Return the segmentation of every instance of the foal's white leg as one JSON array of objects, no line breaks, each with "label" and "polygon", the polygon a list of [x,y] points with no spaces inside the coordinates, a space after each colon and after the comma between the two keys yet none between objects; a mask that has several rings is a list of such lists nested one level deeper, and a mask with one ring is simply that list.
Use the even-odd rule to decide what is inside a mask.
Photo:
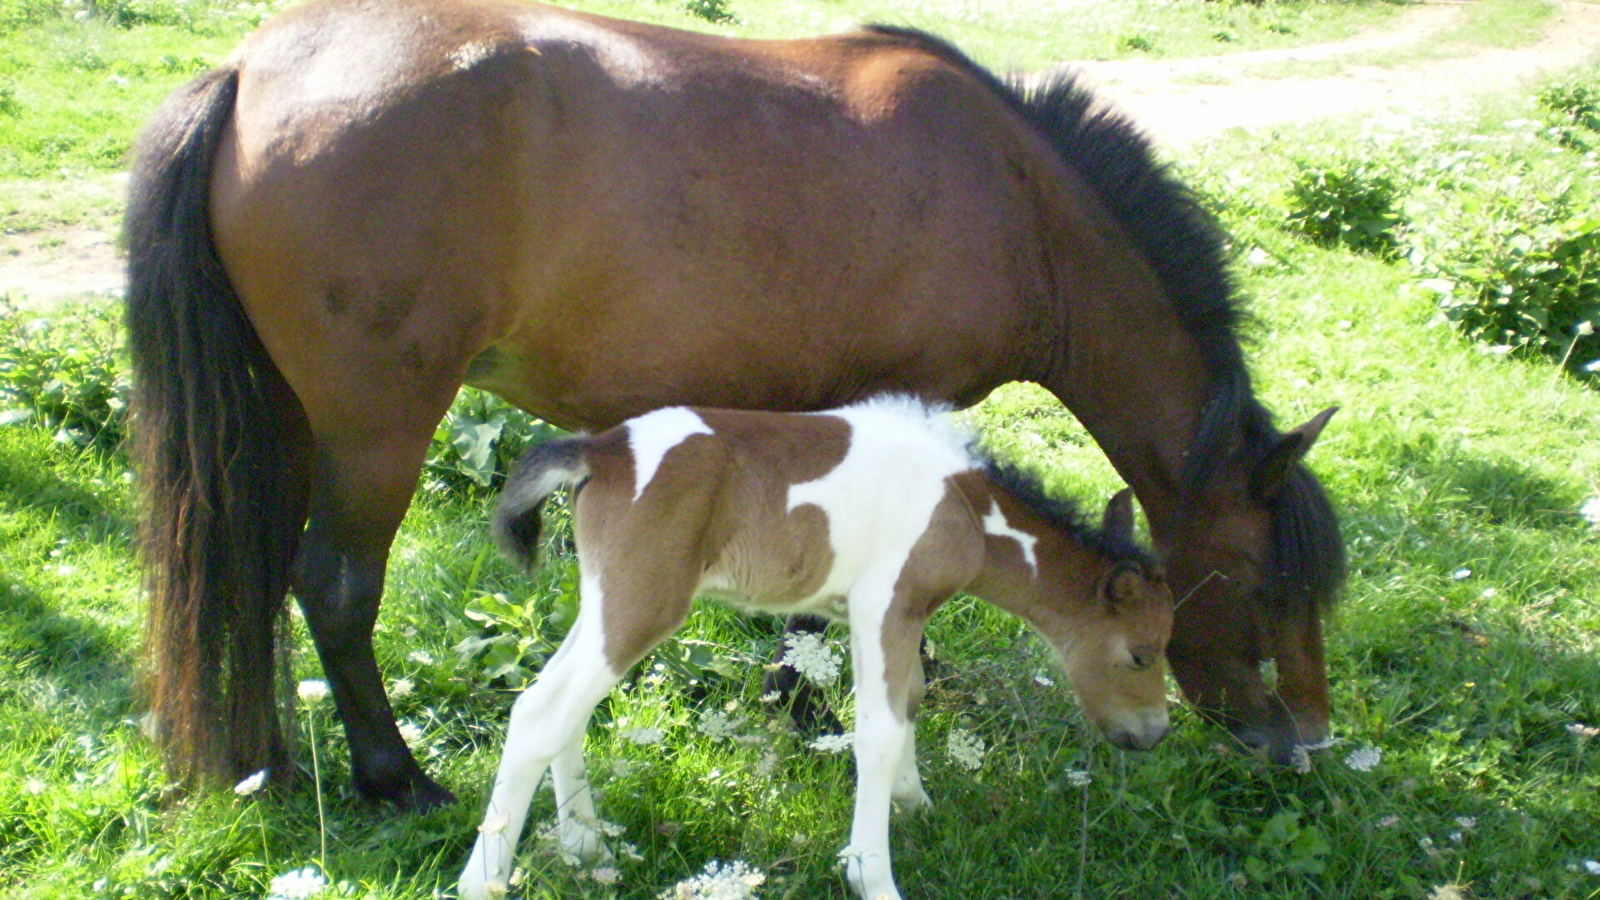
[{"label": "foal's white leg", "polygon": [[906,701],[904,715],[906,725],[904,745],[892,792],[892,798],[896,809],[902,812],[910,812],[931,806],[931,800],[924,789],[920,775],[916,751],[916,709],[920,704],[925,692],[925,677],[919,657],[912,664],[909,685],[909,695]]},{"label": "foal's white leg", "polygon": [[[591,713],[621,677],[606,662],[598,586],[584,584],[579,617],[559,650],[546,665],[537,680],[514,704],[500,766],[477,842],[460,881],[458,895],[464,900],[503,896],[507,888],[516,844],[524,825],[531,799],[547,767],[563,754],[571,776],[572,748],[576,747],[577,768],[582,769],[582,738]],[[592,802],[585,800],[589,814],[593,814]]]},{"label": "foal's white leg", "polygon": [[598,818],[587,777],[584,748],[585,734],[581,729],[571,742],[556,756],[551,765],[552,782],[557,806],[559,838],[562,849],[586,861],[593,861],[611,857],[599,829]]},{"label": "foal's white leg", "polygon": [[895,781],[902,768],[902,756],[907,747],[909,724],[892,702],[885,673],[885,655],[881,638],[883,615],[893,595],[893,573],[886,579],[873,579],[874,583],[850,594],[851,641],[856,699],[856,724],[854,746],[857,771],[856,799],[849,846],[843,852],[848,882],[862,900],[902,900],[893,878],[889,841],[889,822]]},{"label": "foal's white leg", "polygon": [[915,745],[915,722],[906,722],[904,743],[891,794],[895,808],[902,812],[910,812],[931,806],[931,799],[927,794],[923,786],[918,766]]}]

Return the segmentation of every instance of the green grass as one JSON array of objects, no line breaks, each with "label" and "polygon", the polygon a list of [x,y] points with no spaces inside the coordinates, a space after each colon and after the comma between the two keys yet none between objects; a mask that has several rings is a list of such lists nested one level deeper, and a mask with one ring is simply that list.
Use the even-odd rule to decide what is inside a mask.
[{"label": "green grass", "polygon": [[[933,809],[895,824],[896,871],[907,898],[1427,898],[1454,884],[1469,898],[1596,900],[1600,881],[1583,867],[1600,856],[1600,741],[1568,730],[1600,720],[1600,532],[1577,513],[1600,489],[1600,396],[1542,360],[1489,352],[1457,336],[1412,265],[1310,246],[1286,230],[1285,192],[1298,162],[1360,154],[1405,175],[1403,245],[1433,253],[1486,221],[1511,222],[1550,207],[1593,215],[1592,160],[1541,137],[1523,100],[1504,109],[1402,125],[1380,122],[1231,137],[1193,150],[1179,161],[1223,216],[1255,314],[1251,350],[1260,394],[1288,425],[1338,402],[1343,407],[1310,458],[1342,511],[1353,568],[1347,598],[1328,626],[1338,748],[1318,754],[1309,774],[1265,767],[1179,706],[1174,736],[1150,755],[1117,754],[1093,736],[1056,680],[1042,646],[1016,622],[968,599],[951,603],[930,630],[936,659],[918,742]],[[464,802],[420,817],[368,807],[349,796],[345,747],[326,703],[299,710],[295,751],[298,774],[253,797],[175,795],[142,735],[137,688],[141,626],[127,466],[119,451],[35,418],[0,428],[0,682],[0,897],[13,898],[263,897],[275,875],[316,864],[335,882],[321,897],[414,898],[448,894],[474,837],[514,689],[532,677],[571,619],[570,557],[558,553],[533,585],[493,552],[486,537],[487,493],[436,468],[422,486],[396,545],[376,650],[420,757]],[[521,898],[652,898],[715,859],[742,859],[767,872],[762,898],[848,898],[834,859],[848,832],[852,774],[847,756],[811,751],[761,699],[759,666],[772,651],[773,625],[710,606],[599,710],[588,744],[600,810],[640,858],[622,857],[618,886],[602,886],[530,837],[521,855]],[[1073,417],[1036,387],[1002,388],[974,414],[998,449],[1042,468],[1052,486],[1097,508],[1118,482]],[[0,405],[46,410],[43,398],[116,396],[81,388],[117,367],[87,364],[71,347],[98,346],[109,308],[62,312],[66,325],[44,331],[0,305]],[[20,181],[24,220],[44,226],[98,207],[62,180]],[[964,770],[944,750],[953,729],[972,731],[988,746],[981,770]],[[1271,15],[1274,8],[1180,3],[1173,16]],[[707,711],[739,720],[740,741],[714,738],[699,728]],[[81,27],[51,19],[0,38],[9,45]],[[321,677],[297,618],[295,675]],[[312,770],[313,731],[327,810],[324,859]],[[1371,772],[1343,763],[1353,749],[1382,750]],[[733,2],[732,11],[758,30],[764,5]],[[825,9],[782,7],[803,32]],[[60,357],[63,388],[44,378],[36,362]],[[626,736],[636,728],[661,728],[661,743],[637,744]],[[688,17],[655,3],[629,7],[664,19]],[[533,823],[554,815],[548,791],[536,799]],[[1085,789],[1065,777],[1085,768],[1093,778]],[[117,32],[82,28],[117,46]]]}]

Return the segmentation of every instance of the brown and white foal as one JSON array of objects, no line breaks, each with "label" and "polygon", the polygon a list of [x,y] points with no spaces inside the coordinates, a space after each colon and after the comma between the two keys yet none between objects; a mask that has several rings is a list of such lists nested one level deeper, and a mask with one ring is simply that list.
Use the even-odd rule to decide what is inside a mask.
[{"label": "brown and white foal", "polygon": [[976,457],[943,410],[891,396],[816,415],[681,408],[659,409],[606,432],[547,443],[526,453],[507,485],[494,524],[503,548],[531,566],[542,500],[561,486],[582,484],[573,506],[581,585],[580,614],[561,647],[513,708],[504,753],[478,841],[459,885],[463,900],[503,894],[531,798],[547,766],[552,772],[563,846],[591,858],[600,850],[584,768],[583,739],[592,709],[639,659],[683,624],[697,594],[767,613],[819,613],[849,621],[855,682],[857,795],[849,847],[842,854],[851,886],[865,900],[899,899],[891,871],[888,835],[891,802],[906,807],[928,803],[916,766],[912,722],[923,688],[918,643],[928,617],[957,591],[967,591],[1027,620],[1058,652],[1089,719],[1120,748],[1150,749],[1168,730],[1163,656],[1172,625],[1172,598],[1159,572],[1133,544],[1131,502],[1126,491],[1113,500],[1101,530],[1091,528],[1014,473]]}]

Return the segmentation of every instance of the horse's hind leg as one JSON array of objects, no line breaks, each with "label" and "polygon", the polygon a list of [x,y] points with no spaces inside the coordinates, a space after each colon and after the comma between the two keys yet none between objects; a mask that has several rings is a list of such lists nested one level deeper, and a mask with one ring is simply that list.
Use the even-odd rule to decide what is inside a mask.
[{"label": "horse's hind leg", "polygon": [[388,550],[409,503],[433,427],[346,436],[318,434],[309,523],[294,564],[294,589],[305,616],[346,733],[351,754],[354,786],[365,799],[391,801],[405,808],[424,808],[454,801],[452,794],[423,773],[399,732],[374,655],[372,634],[382,595]]}]

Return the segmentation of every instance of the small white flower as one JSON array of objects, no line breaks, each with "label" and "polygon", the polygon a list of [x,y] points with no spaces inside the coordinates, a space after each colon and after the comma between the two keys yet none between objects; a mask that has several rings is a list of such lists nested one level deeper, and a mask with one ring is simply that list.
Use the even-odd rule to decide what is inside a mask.
[{"label": "small white flower", "polygon": [[1455,819],[1456,824],[1464,831],[1471,830],[1476,827],[1477,821],[1475,817],[1469,816],[1460,816]]},{"label": "small white flower", "polygon": [[1087,787],[1093,780],[1088,770],[1073,768],[1066,771],[1065,776],[1067,781],[1071,786],[1081,788]]},{"label": "small white flower", "polygon": [[809,632],[799,632],[785,637],[784,642],[787,649],[784,655],[783,664],[791,667],[816,685],[826,687],[837,681],[843,661],[842,657],[834,653],[822,635]]},{"label": "small white flower", "polygon": [[414,690],[414,682],[408,678],[402,678],[393,682],[390,686],[388,693],[391,699],[399,699],[410,695]]},{"label": "small white flower", "polygon": [[809,748],[820,752],[835,753],[849,750],[853,745],[853,733],[832,735],[822,735],[807,744]]},{"label": "small white flower", "polygon": [[1582,864],[1590,875],[1600,876],[1600,861],[1590,860],[1584,860]]},{"label": "small white flower", "polygon": [[984,741],[977,735],[965,729],[956,728],[949,731],[947,739],[947,754],[958,765],[970,771],[976,771],[982,767],[986,746]]},{"label": "small white flower", "polygon": [[657,728],[646,728],[640,727],[627,730],[619,733],[620,737],[637,745],[646,746],[658,744],[664,739],[664,730]]},{"label": "small white flower", "polygon": [[1376,826],[1381,829],[1386,829],[1392,827],[1400,822],[1400,816],[1396,815],[1389,815],[1377,821]]},{"label": "small white flower", "polygon": [[1047,688],[1055,686],[1056,682],[1049,674],[1041,670],[1035,673],[1033,677],[1034,682],[1039,685]]},{"label": "small white flower", "polygon": [[658,900],[753,900],[756,896],[755,889],[765,882],[766,875],[741,861],[724,864],[714,860],[707,864],[702,873],[679,883],[658,895]]},{"label": "small white flower", "polygon": [[1259,267],[1267,265],[1271,260],[1271,256],[1262,247],[1256,247],[1251,250],[1247,256],[1247,264],[1252,267]]},{"label": "small white flower", "polygon": [[1302,774],[1309,774],[1313,767],[1310,752],[1310,748],[1304,745],[1296,745],[1292,751],[1293,768],[1296,772]]},{"label": "small white flower", "polygon": [[1573,722],[1567,725],[1566,730],[1571,734],[1580,738],[1589,738],[1600,736],[1600,728],[1593,727],[1582,723]]},{"label": "small white flower", "polygon": [[303,680],[298,683],[297,694],[301,700],[310,703],[314,703],[324,699],[328,695],[329,689],[327,682],[320,680]]},{"label": "small white flower", "polygon": [[1472,574],[1472,569],[1465,567],[1461,567],[1452,572],[1451,578],[1458,581],[1468,579]]},{"label": "small white flower", "polygon": [[408,654],[407,659],[412,662],[422,665],[430,665],[434,664],[435,660],[431,653],[421,649],[415,650]]},{"label": "small white flower", "polygon": [[1466,896],[1459,885],[1452,884],[1436,885],[1428,896],[1428,900],[1466,900]]},{"label": "small white flower", "polygon": [[621,874],[617,868],[609,866],[603,866],[593,869],[589,874],[591,879],[597,883],[604,885],[614,885],[620,882]]},{"label": "small white flower", "polygon": [[266,781],[268,774],[268,769],[262,769],[242,780],[233,787],[233,792],[240,796],[249,796],[262,788]]},{"label": "small white flower", "polygon": [[309,867],[289,872],[274,878],[271,883],[269,900],[305,900],[320,893],[327,885],[327,879],[313,867]]},{"label": "small white flower", "polygon": [[1579,513],[1588,523],[1593,528],[1600,528],[1600,496],[1594,496],[1585,500],[1579,509]]},{"label": "small white flower", "polygon": [[770,691],[765,693],[759,698],[759,702],[767,704],[775,703],[783,697],[779,691]]},{"label": "small white flower", "polygon": [[425,735],[422,729],[413,723],[409,722],[403,722],[398,725],[399,732],[403,740],[409,745],[414,747],[425,742]]},{"label": "small white flower", "polygon": [[781,759],[775,751],[768,749],[763,754],[761,758],[756,765],[754,770],[756,775],[764,777],[769,776],[777,770]]},{"label": "small white flower", "polygon": [[1376,747],[1364,747],[1353,751],[1346,756],[1344,762],[1351,769],[1364,772],[1370,771],[1377,766],[1381,759],[1382,753],[1381,749]]},{"label": "small white flower", "polygon": [[24,784],[24,791],[31,796],[35,796],[42,795],[47,790],[47,786],[45,782],[37,778],[28,778]]}]

